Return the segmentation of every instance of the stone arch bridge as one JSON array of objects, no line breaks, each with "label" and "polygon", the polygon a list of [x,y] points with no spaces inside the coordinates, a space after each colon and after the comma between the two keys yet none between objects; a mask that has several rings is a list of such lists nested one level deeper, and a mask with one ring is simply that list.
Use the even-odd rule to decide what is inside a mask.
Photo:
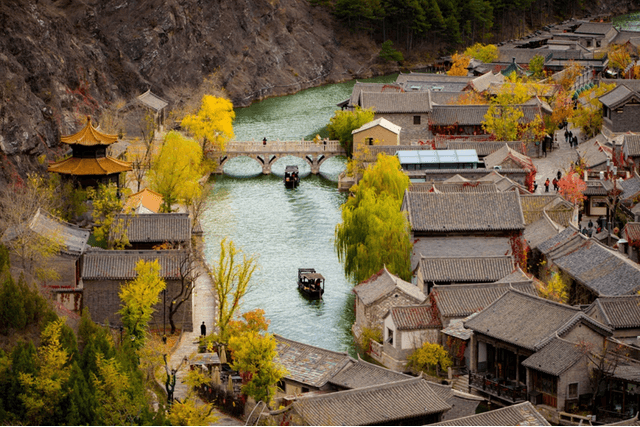
[{"label": "stone arch bridge", "polygon": [[310,166],[312,174],[319,174],[322,163],[329,158],[337,156],[345,156],[346,152],[338,141],[322,141],[318,143],[311,141],[269,141],[265,144],[261,141],[233,141],[226,144],[225,153],[210,153],[217,161],[219,168],[219,173],[223,173],[224,166],[228,160],[238,157],[249,157],[255,159],[262,167],[262,174],[271,174],[272,165],[279,159],[286,156],[291,156],[298,157],[305,160]]}]

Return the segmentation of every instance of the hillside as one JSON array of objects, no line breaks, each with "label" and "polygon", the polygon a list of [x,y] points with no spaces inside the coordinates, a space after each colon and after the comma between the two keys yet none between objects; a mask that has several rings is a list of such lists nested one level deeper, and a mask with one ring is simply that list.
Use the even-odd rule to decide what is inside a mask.
[{"label": "hillside", "polygon": [[294,92],[312,86],[380,73],[375,64],[377,53],[374,43],[364,38],[360,43],[339,27],[327,10],[310,6],[306,0],[248,0],[240,1],[152,0],[143,2],[123,0],[4,0],[0,5],[0,180],[10,180],[39,164],[34,160],[44,153],[50,159],[60,152],[57,146],[59,135],[75,131],[80,117],[99,114],[101,109],[119,100],[129,100],[150,88],[156,93],[173,102],[178,102],[207,76],[214,75],[217,83],[224,87],[235,106],[245,106],[255,99]]}]

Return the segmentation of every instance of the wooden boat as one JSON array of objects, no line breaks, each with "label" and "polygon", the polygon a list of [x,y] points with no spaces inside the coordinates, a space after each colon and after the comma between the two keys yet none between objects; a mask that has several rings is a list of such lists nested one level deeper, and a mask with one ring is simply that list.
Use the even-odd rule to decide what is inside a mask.
[{"label": "wooden boat", "polygon": [[299,291],[309,298],[314,299],[321,299],[324,292],[324,284],[325,280],[323,276],[315,271],[313,268],[298,268],[298,285]]},{"label": "wooden boat", "polygon": [[298,167],[289,165],[285,167],[284,182],[286,188],[294,188],[298,186],[299,182],[299,174]]}]

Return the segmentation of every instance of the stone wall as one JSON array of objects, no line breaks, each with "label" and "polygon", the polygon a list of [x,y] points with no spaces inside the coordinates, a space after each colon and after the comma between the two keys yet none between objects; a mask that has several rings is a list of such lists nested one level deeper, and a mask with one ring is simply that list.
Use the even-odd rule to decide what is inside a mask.
[{"label": "stone wall", "polygon": [[[114,326],[119,326],[123,324],[118,313],[121,307],[121,301],[118,294],[123,281],[111,280],[94,281],[92,280],[84,280],[83,299],[83,307],[88,308],[93,321]],[[174,316],[174,322],[179,329],[182,326],[186,331],[193,331],[192,316],[192,300],[191,298],[183,304]],[[174,280],[167,280],[166,309],[166,320],[167,330],[170,326],[169,321],[169,307],[171,303],[170,297],[178,294],[180,287],[180,281]],[[154,314],[148,326],[153,329],[161,329],[163,325],[163,293],[160,293],[160,302],[154,306]]]}]

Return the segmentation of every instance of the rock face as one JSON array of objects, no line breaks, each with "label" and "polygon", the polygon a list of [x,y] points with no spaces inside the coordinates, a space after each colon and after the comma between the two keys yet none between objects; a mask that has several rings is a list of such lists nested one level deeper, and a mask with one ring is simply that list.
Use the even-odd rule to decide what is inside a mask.
[{"label": "rock face", "polygon": [[149,89],[174,103],[187,89],[197,87],[205,77],[214,74],[236,106],[245,106],[262,97],[292,93],[308,87],[358,77],[366,77],[380,72],[375,62],[377,51],[373,42],[353,36],[339,26],[325,10],[311,6],[307,0],[65,0],[2,0],[0,6],[0,179],[11,180],[38,163],[33,159],[44,154],[50,159],[60,154],[59,135],[76,131],[83,115],[97,116],[103,108],[118,100],[128,100]]}]

